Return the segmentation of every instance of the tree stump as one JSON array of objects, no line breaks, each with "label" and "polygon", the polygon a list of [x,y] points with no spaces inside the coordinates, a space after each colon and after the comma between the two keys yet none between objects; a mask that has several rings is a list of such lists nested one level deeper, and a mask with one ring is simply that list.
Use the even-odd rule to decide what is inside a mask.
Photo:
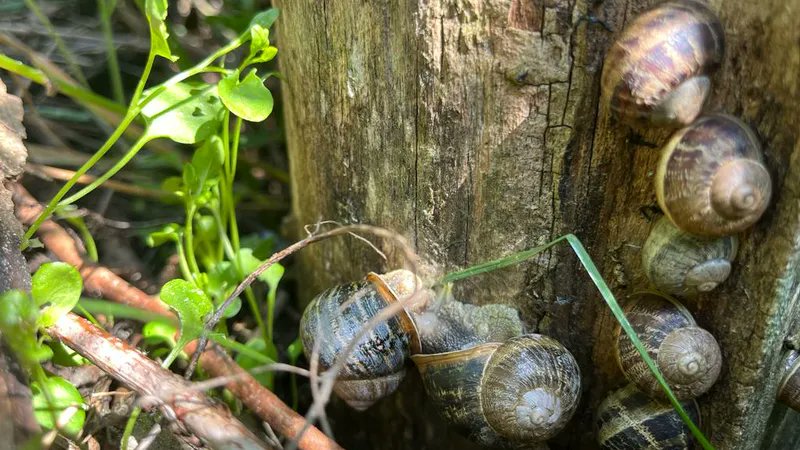
[{"label": "tree stump", "polygon": [[[614,119],[600,95],[599,82],[604,56],[616,32],[654,1],[462,0],[387,2],[293,0],[275,2],[282,11],[278,24],[280,55],[296,229],[323,220],[381,225],[399,231],[412,242],[433,273],[440,274],[538,245],[571,231],[581,239],[619,299],[648,285],[640,266],[640,249],[659,213],[652,183],[660,148],[670,131],[627,126]],[[774,403],[786,338],[798,329],[800,246],[800,100],[800,1],[713,0],[710,5],[719,15],[728,41],[723,66],[713,77],[713,90],[705,111],[733,113],[758,130],[774,185],[773,202],[762,220],[744,234],[732,276],[722,287],[688,304],[699,324],[717,336],[725,362],[720,381],[700,400],[704,431],[718,449],[793,448],[800,442],[798,414]],[[567,429],[549,443],[551,448],[594,448],[593,411],[607,393],[625,382],[609,351],[614,320],[570,249],[560,246],[530,262],[459,283],[458,297],[475,304],[502,303],[516,307],[529,329],[558,339],[575,355],[583,374],[582,404]],[[413,373],[398,393],[359,415],[336,402],[329,408],[338,440],[347,448],[466,448],[431,410]],[[396,268],[404,263],[389,242],[380,243],[391,261],[383,263],[371,249],[352,239],[320,243],[300,256],[304,301],[333,284],[362,278],[366,272]]]}]

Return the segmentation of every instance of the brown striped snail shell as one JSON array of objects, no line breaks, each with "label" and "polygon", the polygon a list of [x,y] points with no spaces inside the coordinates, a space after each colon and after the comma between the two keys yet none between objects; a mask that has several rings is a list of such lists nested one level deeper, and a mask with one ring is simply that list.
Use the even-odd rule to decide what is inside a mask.
[{"label": "brown striped snail shell", "polygon": [[784,374],[780,383],[778,393],[778,399],[785,404],[800,412],[800,370],[800,353],[797,351],[792,351],[788,356],[784,364]]},{"label": "brown striped snail shell", "polygon": [[662,151],[655,179],[656,192],[659,204],[666,215],[677,227],[688,233],[703,236],[719,236],[730,235],[742,231],[757,222],[769,204],[772,188],[771,178],[763,162],[761,147],[753,131],[745,124],[736,118],[728,115],[707,115],[675,133]]},{"label": "brown striped snail shell", "polygon": [[665,217],[661,217],[651,231],[642,249],[642,265],[648,279],[659,291],[673,295],[690,297],[702,292],[711,291],[728,278],[731,271],[731,264],[736,255],[738,247],[738,239],[735,235],[716,238],[708,238],[691,235],[680,230]]},{"label": "brown striped snail shell", "polygon": [[[721,367],[721,351],[715,338],[707,331],[698,327],[691,315],[683,306],[672,300],[655,294],[638,294],[625,307],[626,316],[650,356],[657,364],[665,379],[678,399],[690,399],[705,393],[717,380]],[[615,353],[618,364],[628,380],[635,384],[643,393],[655,398],[665,398],[664,392],[627,335],[617,326]]]},{"label": "brown striped snail shell", "polygon": [[[371,273],[363,281],[337,286],[321,293],[311,301],[305,310],[300,323],[300,333],[306,357],[310,359],[318,336],[323,338],[319,342],[318,357],[321,370],[329,369],[366,324],[383,309],[414,292],[421,282],[414,274],[406,270],[398,270],[382,275]],[[362,338],[347,357],[334,385],[334,392],[352,407],[358,410],[364,410],[381,398],[395,391],[404,376],[407,359],[412,353],[420,351],[420,342],[415,325],[407,309],[403,308],[399,313],[380,323]],[[412,307],[420,307],[418,303]]]},{"label": "brown striped snail shell", "polygon": [[[693,448],[693,438],[689,429],[669,402],[651,399],[637,389],[632,383],[610,394],[599,406],[597,416],[597,438],[601,449],[606,450],[673,450]],[[681,402],[684,409],[695,424],[699,424],[700,419],[699,408],[694,400]]]},{"label": "brown striped snail shell", "polygon": [[605,97],[609,100],[611,110],[621,119],[629,122],[646,120],[653,123],[679,126],[691,123],[699,114],[710,90],[709,74],[719,67],[724,53],[724,34],[720,23],[715,14],[702,2],[691,0],[663,2],[639,15],[627,26],[613,44],[606,57],[601,82]]},{"label": "brown striped snail shell", "polygon": [[459,432],[481,445],[506,447],[521,443],[541,442],[555,435],[567,422],[576,410],[580,391],[580,372],[574,357],[556,340],[543,335],[530,334],[512,338],[504,343],[489,343],[462,350],[443,353],[411,356],[420,372],[427,393],[446,420]]}]

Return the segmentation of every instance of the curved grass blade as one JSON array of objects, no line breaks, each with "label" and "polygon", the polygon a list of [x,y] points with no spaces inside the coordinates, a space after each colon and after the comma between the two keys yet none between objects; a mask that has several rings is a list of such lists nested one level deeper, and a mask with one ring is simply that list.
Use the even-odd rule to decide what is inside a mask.
[{"label": "curved grass blade", "polygon": [[630,324],[610,289],[602,277],[596,266],[578,238],[572,234],[568,234],[546,244],[502,258],[477,265],[445,275],[438,283],[443,284],[452,282],[513,265],[533,257],[561,242],[566,240],[570,245],[623,330],[628,335],[636,349],[661,386],[676,411],[698,441],[705,450],[714,450],[714,448],[698,427],[692,421],[672,391],[655,363],[649,355]]}]

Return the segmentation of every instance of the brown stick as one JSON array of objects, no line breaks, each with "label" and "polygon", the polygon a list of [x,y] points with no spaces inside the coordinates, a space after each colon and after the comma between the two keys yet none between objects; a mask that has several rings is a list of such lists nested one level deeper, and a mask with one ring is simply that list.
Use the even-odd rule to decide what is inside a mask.
[{"label": "brown stick", "polygon": [[[202,353],[200,360],[202,365],[212,376],[221,377],[232,376],[232,381],[225,386],[250,409],[266,422],[278,433],[286,437],[297,441],[298,448],[305,450],[333,450],[342,448],[318,429],[311,426],[303,432],[306,425],[306,420],[289,407],[273,393],[263,386],[231,359],[229,355],[216,348],[211,348]],[[72,238],[62,227],[52,220],[47,220],[42,225],[37,234],[47,248],[60,259],[78,268],[84,280],[84,288],[114,301],[168,316],[173,315],[163,303],[132,286],[108,269],[85,261]],[[42,210],[41,205],[20,185],[16,185],[14,195],[17,216],[23,224],[31,224]],[[196,342],[192,342],[184,349],[191,354],[196,348]]]},{"label": "brown stick", "polygon": [[192,384],[174,373],[163,368],[129,344],[109,334],[75,314],[69,313],[58,320],[47,332],[84,356],[105,372],[145,397],[145,403],[160,407],[167,417],[174,418],[190,432],[213,448],[226,450],[261,449],[268,448],[226,409],[213,402],[202,392],[192,388]]}]

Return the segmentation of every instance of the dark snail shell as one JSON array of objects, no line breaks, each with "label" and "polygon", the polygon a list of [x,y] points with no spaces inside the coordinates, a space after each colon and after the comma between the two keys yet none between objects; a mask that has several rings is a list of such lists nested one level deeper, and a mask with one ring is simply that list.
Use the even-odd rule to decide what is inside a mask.
[{"label": "dark snail shell", "polygon": [[[669,402],[651,399],[636,389],[634,385],[630,384],[611,394],[600,404],[597,416],[598,442],[602,450],[676,450],[693,448],[693,439],[690,431]],[[699,425],[700,416],[697,404],[693,400],[681,403],[694,423]]]},{"label": "dark snail shell", "polygon": [[715,14],[702,2],[691,0],[664,2],[644,12],[627,25],[610,49],[605,60],[601,82],[605,97],[610,103],[610,108],[620,119],[628,121],[642,121],[679,126],[691,123],[699,114],[710,90],[709,75],[720,65],[724,50],[724,37],[721,25]]},{"label": "dark snail shell", "polygon": [[792,351],[785,361],[784,368],[784,374],[780,383],[778,394],[778,399],[785,404],[800,412],[800,370],[800,354],[796,351]]},{"label": "dark snail shell", "polygon": [[[419,279],[412,273],[406,270],[399,270],[382,275],[369,274],[365,280],[328,289],[313,299],[307,307],[301,319],[300,332],[305,354],[310,360],[317,337],[322,337],[319,341],[319,360],[320,370],[326,370],[332,367],[339,356],[367,323],[382,310],[412,292],[419,283]],[[405,373],[406,360],[413,353],[420,351],[419,336],[406,308],[382,323],[380,323],[362,338],[347,358],[334,386],[334,392],[352,407],[358,410],[366,409],[379,399],[393,392],[399,385]]]},{"label": "dark snail shell", "polygon": [[666,217],[661,217],[651,231],[642,249],[642,263],[647,278],[659,291],[674,295],[691,297],[699,293],[711,291],[728,278],[731,271],[731,264],[736,255],[738,247],[738,239],[735,235],[718,238],[707,238],[695,236],[684,232],[675,227]]},{"label": "dark snail shell", "polygon": [[690,125],[676,132],[662,151],[655,179],[656,191],[659,204],[666,215],[677,227],[688,233],[703,236],[721,236],[734,234],[747,228],[757,222],[769,204],[772,188],[770,176],[763,162],[761,147],[753,131],[741,121],[729,115],[710,115],[702,117]]},{"label": "dark snail shell", "polygon": [[[694,398],[706,392],[717,380],[721,367],[721,353],[718,343],[709,332],[697,326],[690,313],[681,305],[662,296],[651,294],[640,294],[631,299],[625,308],[625,314],[649,355],[657,364],[664,377],[676,396],[681,400]],[[665,398],[664,392],[626,334],[617,327],[615,353],[619,365],[628,380],[634,383],[644,393],[655,398]]]},{"label": "dark snail shell", "polygon": [[555,435],[573,415],[578,404],[580,389],[580,372],[574,357],[557,340],[541,335],[531,334],[513,338],[504,343],[490,343],[463,350],[436,354],[412,356],[421,374],[426,391],[443,416],[461,433],[481,445],[507,447],[519,443],[541,442]]}]

